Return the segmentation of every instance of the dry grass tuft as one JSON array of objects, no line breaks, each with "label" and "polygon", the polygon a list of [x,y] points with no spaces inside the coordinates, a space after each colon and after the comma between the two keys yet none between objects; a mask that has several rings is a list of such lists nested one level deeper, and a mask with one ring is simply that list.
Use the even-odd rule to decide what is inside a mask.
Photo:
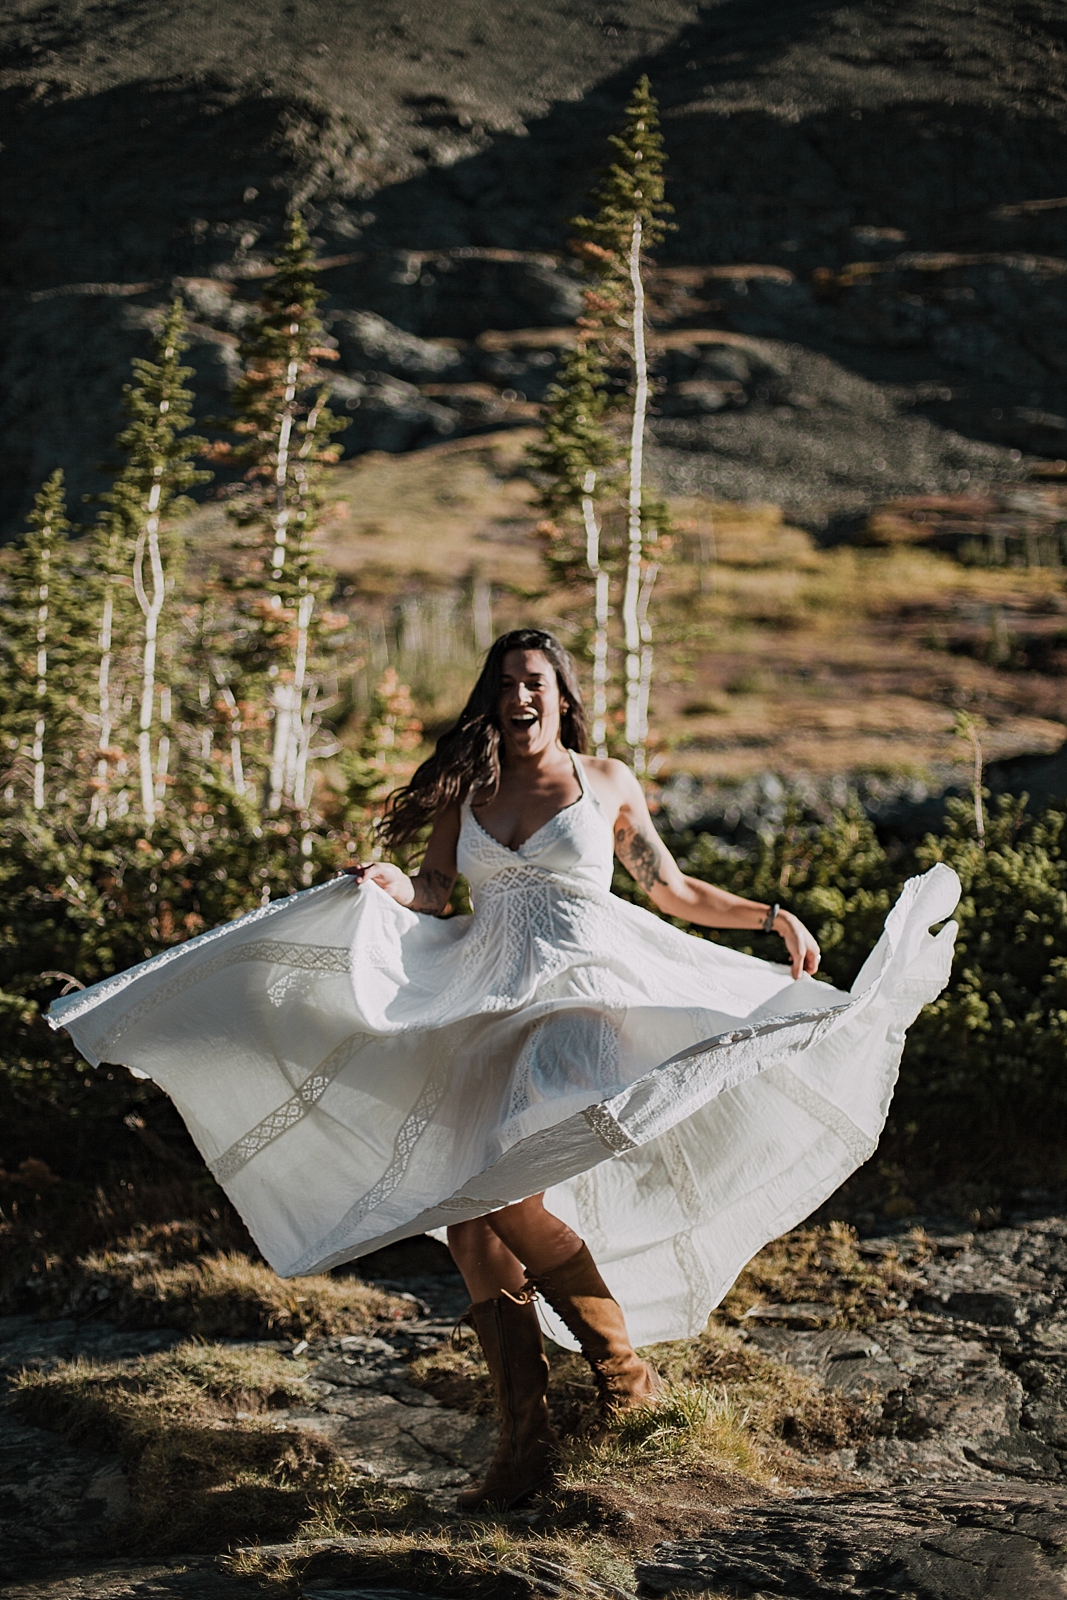
[{"label": "dry grass tuft", "polygon": [[115,1527],[116,1550],[216,1549],[231,1539],[287,1537],[307,1518],[313,1499],[347,1477],[348,1471],[323,1436],[286,1425],[271,1413],[306,1400],[306,1364],[284,1359],[272,1350],[193,1344],[135,1361],[96,1366],[80,1361],[50,1372],[25,1371],[15,1380],[13,1402],[16,1414],[32,1424],[60,1431],[71,1441],[118,1453],[127,1469],[131,1500],[129,1512]]},{"label": "dry grass tuft", "polygon": [[923,1283],[911,1267],[929,1258],[930,1249],[921,1230],[914,1230],[900,1246],[874,1256],[864,1253],[851,1226],[840,1222],[798,1229],[767,1245],[743,1271],[719,1308],[726,1318],[737,1323],[759,1305],[815,1303],[824,1308],[823,1326],[864,1327],[893,1316],[906,1307]]},{"label": "dry grass tuft", "polygon": [[[620,1551],[647,1549],[659,1539],[693,1535],[725,1507],[773,1494],[776,1485],[840,1485],[841,1473],[830,1454],[869,1436],[874,1421],[863,1408],[747,1343],[739,1332],[715,1323],[698,1338],[661,1344],[645,1352],[665,1379],[666,1393],[658,1403],[616,1416],[605,1429],[596,1425],[595,1390],[583,1358],[551,1347],[550,1408],[563,1445],[559,1483],[545,1501],[545,1526],[563,1537],[569,1529],[599,1530]],[[442,1349],[419,1357],[410,1370],[413,1379],[447,1405],[480,1413],[492,1409],[490,1380],[474,1346],[459,1350]]]},{"label": "dry grass tuft", "polygon": [[771,1479],[746,1415],[737,1399],[722,1387],[716,1390],[703,1383],[673,1381],[657,1401],[621,1413],[611,1419],[602,1437],[572,1441],[565,1453],[559,1486],[566,1490],[606,1481],[615,1484],[621,1481],[653,1490],[656,1483],[698,1473],[745,1477],[751,1484],[764,1485]]},{"label": "dry grass tuft", "polygon": [[33,1203],[10,1203],[0,1218],[0,1310],[66,1317],[102,1316],[124,1328],[168,1326],[205,1338],[306,1337],[365,1332],[378,1322],[403,1320],[412,1315],[411,1302],[368,1286],[353,1277],[324,1275],[282,1281],[257,1259],[248,1233],[220,1190],[201,1180],[152,1182],[135,1179],[88,1195],[76,1185],[60,1182]]},{"label": "dry grass tuft", "polygon": [[424,1390],[449,1408],[476,1415],[490,1415],[495,1407],[493,1384],[488,1369],[476,1340],[471,1336],[458,1345],[449,1343],[416,1358],[408,1365],[408,1380],[415,1386]]},{"label": "dry grass tuft", "polygon": [[[627,1495],[654,1496],[669,1482],[706,1480],[705,1505],[761,1490],[774,1479],[803,1484],[837,1472],[817,1459],[869,1435],[871,1422],[864,1408],[752,1346],[735,1330],[713,1322],[699,1338],[661,1344],[646,1352],[668,1384],[663,1402],[619,1415],[604,1433],[597,1423],[595,1387],[583,1358],[550,1346],[551,1374],[549,1402],[555,1427],[565,1441],[561,1491],[573,1510],[574,1492],[613,1486]],[[447,1346],[418,1357],[409,1369],[411,1380],[450,1407],[483,1414],[493,1410],[492,1386],[474,1342],[457,1351]]]},{"label": "dry grass tuft", "polygon": [[604,1537],[587,1529],[573,1535],[566,1532],[533,1533],[523,1518],[492,1517],[450,1529],[415,1528],[408,1532],[377,1530],[368,1537],[365,1519],[351,1517],[342,1507],[330,1506],[301,1529],[298,1538],[283,1551],[250,1547],[238,1550],[224,1562],[228,1573],[269,1583],[274,1592],[297,1593],[306,1587],[352,1592],[374,1583],[451,1596],[484,1596],[497,1600],[522,1600],[532,1592],[579,1593],[593,1600],[633,1591],[635,1579],[632,1561]]},{"label": "dry grass tuft", "polygon": [[89,1255],[78,1262],[89,1281],[104,1291],[111,1312],[127,1326],[171,1326],[208,1338],[238,1337],[251,1334],[313,1338],[364,1332],[381,1322],[406,1319],[413,1314],[412,1303],[352,1279],[321,1275],[283,1280],[241,1251],[220,1252],[201,1259],[168,1262],[151,1249],[118,1249]]},{"label": "dry grass tuft", "polygon": [[766,1468],[781,1478],[805,1478],[805,1467],[812,1455],[837,1450],[870,1434],[870,1421],[863,1407],[751,1345],[733,1330],[712,1323],[699,1338],[656,1347],[652,1353],[661,1371],[675,1381],[720,1389],[728,1394]]},{"label": "dry grass tuft", "polygon": [[705,1481],[709,1505],[760,1491],[775,1482],[804,1483],[836,1474],[831,1465],[822,1466],[817,1459],[869,1435],[872,1423],[862,1407],[749,1345],[734,1330],[714,1325],[698,1338],[659,1345],[646,1352],[666,1381],[666,1393],[658,1403],[618,1415],[601,1438],[574,1437],[566,1447],[561,1485],[564,1491],[607,1485],[622,1487],[639,1497],[656,1496],[664,1486],[678,1480]]}]

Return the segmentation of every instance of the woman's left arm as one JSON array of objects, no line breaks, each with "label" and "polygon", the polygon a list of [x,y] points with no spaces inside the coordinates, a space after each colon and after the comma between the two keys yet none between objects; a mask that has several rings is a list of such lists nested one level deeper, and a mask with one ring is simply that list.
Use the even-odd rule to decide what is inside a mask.
[{"label": "woman's left arm", "polygon": [[[660,912],[710,928],[764,929],[770,905],[749,900],[683,873],[657,834],[638,781],[627,769],[619,770],[620,805],[614,827],[615,850],[619,859]],[[819,945],[804,924],[789,911],[778,910],[772,928],[786,943],[794,978],[817,971],[820,959]]]}]

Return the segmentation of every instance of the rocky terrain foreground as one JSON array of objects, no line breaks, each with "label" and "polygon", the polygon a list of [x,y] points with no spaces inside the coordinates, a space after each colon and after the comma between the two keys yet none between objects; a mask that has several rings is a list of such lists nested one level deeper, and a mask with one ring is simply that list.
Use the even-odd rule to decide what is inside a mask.
[{"label": "rocky terrain foreground", "polygon": [[[927,1230],[935,1250],[906,1309],[869,1329],[839,1329],[829,1304],[756,1305],[744,1319],[748,1340],[868,1406],[878,1423],[864,1444],[820,1458],[830,1489],[774,1491],[710,1512],[699,1535],[662,1542],[635,1562],[639,1595],[789,1596],[791,1600],[902,1596],[917,1600],[1043,1600],[1067,1594],[1067,1218],[1026,1219],[972,1236]],[[325,1432],[352,1466],[390,1486],[423,1491],[440,1525],[455,1519],[451,1496],[484,1465],[493,1432],[486,1419],[451,1409],[408,1381],[408,1361],[445,1340],[462,1298],[448,1279],[418,1281],[420,1316],[377,1335],[325,1338],[303,1353],[314,1358],[306,1403],[274,1414],[275,1423]],[[0,1424],[1,1570],[12,1600],[68,1597],[229,1596],[249,1587],[211,1556],[176,1553],[169,1562],[94,1561],[93,1544],[128,1502],[121,1465],[5,1416]],[[113,1360],[178,1340],[164,1330],[125,1334],[103,1325],[7,1318],[0,1325],[0,1362],[6,1371],[81,1358]],[[380,1569],[374,1538],[338,1539],[259,1550],[260,1577],[300,1556],[300,1593],[309,1600],[419,1592],[401,1564],[387,1589],[371,1587]],[[617,1587],[509,1569],[501,1563],[497,1593],[623,1594]],[[862,1243],[871,1257],[890,1248],[889,1239]]]}]

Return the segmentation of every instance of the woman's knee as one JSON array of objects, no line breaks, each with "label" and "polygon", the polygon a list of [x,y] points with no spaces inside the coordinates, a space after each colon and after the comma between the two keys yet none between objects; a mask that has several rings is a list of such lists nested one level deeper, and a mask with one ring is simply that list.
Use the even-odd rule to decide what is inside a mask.
[{"label": "woman's knee", "polygon": [[501,1235],[511,1230],[514,1225],[536,1225],[551,1215],[544,1210],[543,1194],[537,1194],[501,1207],[479,1220],[485,1222],[496,1234]]},{"label": "woman's knee", "polygon": [[557,1264],[580,1247],[582,1241],[569,1226],[544,1208],[541,1194],[492,1212],[486,1219],[499,1239],[532,1270],[545,1270]]},{"label": "woman's knee", "polygon": [[449,1225],[447,1229],[447,1239],[449,1249],[455,1259],[468,1259],[483,1255],[487,1247],[491,1247],[496,1238],[485,1217],[480,1217]]}]

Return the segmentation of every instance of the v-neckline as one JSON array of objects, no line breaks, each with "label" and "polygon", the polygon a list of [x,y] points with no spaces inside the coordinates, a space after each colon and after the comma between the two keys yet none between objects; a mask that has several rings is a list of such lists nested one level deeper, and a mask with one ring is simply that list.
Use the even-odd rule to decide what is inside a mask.
[{"label": "v-neckline", "polygon": [[475,814],[473,806],[469,803],[467,809],[475,825],[484,836],[510,855],[518,856],[524,851],[531,841],[535,839],[561,816],[579,805],[586,796],[586,784],[578,761],[573,751],[568,750],[574,772],[579,785],[580,792],[574,801],[561,808],[548,819],[516,847],[506,845],[489,832],[481,823]]}]

